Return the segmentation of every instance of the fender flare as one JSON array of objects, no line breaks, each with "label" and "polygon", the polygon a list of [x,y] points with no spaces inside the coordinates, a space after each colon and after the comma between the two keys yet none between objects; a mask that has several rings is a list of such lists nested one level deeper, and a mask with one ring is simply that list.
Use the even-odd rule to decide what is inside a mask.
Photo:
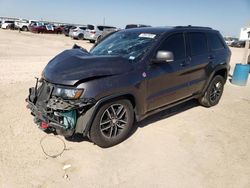
[{"label": "fender flare", "polygon": [[[75,133],[80,133],[84,135],[82,136],[87,136],[93,121],[97,112],[97,111],[101,106],[101,105],[110,100],[118,98],[122,98],[127,95],[132,95],[135,99],[134,95],[133,95],[129,93],[122,93],[120,94],[112,95],[104,97],[97,101],[97,103],[89,109],[87,110],[85,114],[81,115],[77,120],[76,126]],[[137,113],[136,106],[135,104],[135,114]]]},{"label": "fender flare", "polygon": [[213,78],[216,73],[217,72],[221,70],[226,70],[226,76],[225,80],[227,80],[229,69],[230,71],[230,66],[227,64],[221,64],[217,65],[216,67],[214,67],[212,72],[209,76],[206,82],[202,91],[202,95],[204,95],[205,91],[206,93],[207,88],[209,85],[209,84]]}]

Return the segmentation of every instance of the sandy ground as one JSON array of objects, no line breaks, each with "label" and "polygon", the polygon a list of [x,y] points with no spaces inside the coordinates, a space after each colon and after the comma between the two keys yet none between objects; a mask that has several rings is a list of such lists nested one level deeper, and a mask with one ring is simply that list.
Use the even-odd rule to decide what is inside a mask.
[{"label": "sandy ground", "polygon": [[[51,136],[49,137],[36,127],[24,101],[28,93],[28,88],[34,85],[35,77],[39,77],[46,63],[54,56],[65,49],[71,48],[75,42],[90,50],[91,44],[85,41],[75,41],[61,35],[49,35],[35,34],[13,31],[0,30],[0,154],[0,187],[6,188],[25,187],[61,187],[172,187],[176,188],[181,187],[248,188],[250,187],[250,79],[246,87],[233,86],[228,80],[220,104],[210,109],[204,108],[191,101],[182,105],[151,117],[137,124],[138,128],[134,132],[126,141],[114,147],[107,149],[102,149],[88,141],[80,139],[69,141]],[[233,70],[234,63],[240,62],[243,53],[243,49],[232,49],[231,65]],[[43,152],[40,144],[41,138],[45,151],[55,155],[63,149],[63,141],[67,149],[57,158],[49,158]],[[64,165],[72,165],[64,171]]]}]

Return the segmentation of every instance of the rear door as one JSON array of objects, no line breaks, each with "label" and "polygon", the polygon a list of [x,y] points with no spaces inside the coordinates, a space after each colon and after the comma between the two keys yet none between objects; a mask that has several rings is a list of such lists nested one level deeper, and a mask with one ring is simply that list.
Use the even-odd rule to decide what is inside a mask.
[{"label": "rear door", "polygon": [[188,87],[189,79],[189,75],[187,71],[189,66],[189,60],[186,55],[186,48],[184,34],[182,33],[176,33],[167,37],[156,51],[162,50],[167,51],[171,51],[174,56],[174,61],[169,63],[159,63],[151,64],[148,72],[147,79],[148,77],[147,84],[147,111],[149,111],[157,108],[174,102],[189,96],[189,91]]},{"label": "rear door", "polygon": [[206,34],[203,32],[198,32],[188,32],[187,35],[187,39],[189,47],[190,51],[189,49],[188,55],[190,59],[189,72],[190,77],[189,78],[189,86],[190,94],[194,94],[199,93],[202,89],[204,85],[208,75],[207,70],[209,66],[210,59],[207,40]]}]

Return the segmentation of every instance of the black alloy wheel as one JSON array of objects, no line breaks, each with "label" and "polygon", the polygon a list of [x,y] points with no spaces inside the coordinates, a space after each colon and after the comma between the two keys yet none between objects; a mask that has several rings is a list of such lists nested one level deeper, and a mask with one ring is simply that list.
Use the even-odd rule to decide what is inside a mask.
[{"label": "black alloy wheel", "polygon": [[134,119],[134,113],[132,104],[128,100],[124,99],[120,100],[116,101],[110,102],[102,106],[98,111],[93,122],[90,132],[90,139],[96,144],[101,147],[110,147],[119,143],[126,139],[133,125]]}]

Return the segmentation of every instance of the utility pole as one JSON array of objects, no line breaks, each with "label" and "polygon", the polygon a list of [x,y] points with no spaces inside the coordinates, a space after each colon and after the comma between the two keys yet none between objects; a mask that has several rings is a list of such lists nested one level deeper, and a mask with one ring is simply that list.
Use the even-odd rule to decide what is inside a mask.
[{"label": "utility pole", "polygon": [[105,25],[105,17],[103,17],[103,25]]}]

